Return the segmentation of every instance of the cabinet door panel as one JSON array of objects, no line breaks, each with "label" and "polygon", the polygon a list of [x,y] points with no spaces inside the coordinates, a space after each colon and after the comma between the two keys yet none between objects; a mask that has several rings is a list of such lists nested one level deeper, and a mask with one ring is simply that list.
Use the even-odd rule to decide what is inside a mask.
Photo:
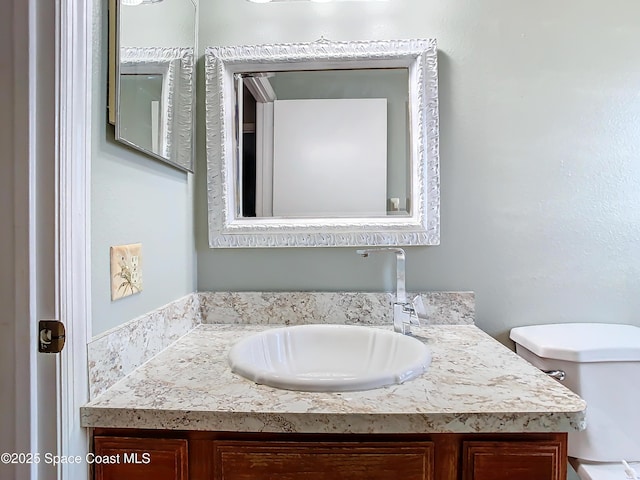
[{"label": "cabinet door panel", "polygon": [[181,439],[134,438],[126,437],[109,437],[95,436],[94,441],[94,449],[97,460],[94,464],[95,480],[146,480],[188,480],[188,457],[187,440]]},{"label": "cabinet door panel", "polygon": [[271,442],[267,444],[255,442],[214,442],[215,480],[387,480],[392,479],[415,480],[433,480],[433,442],[426,442],[385,444],[332,442],[304,443]]},{"label": "cabinet door panel", "polygon": [[564,445],[560,442],[483,442],[469,441],[463,443],[463,480],[564,480],[566,476],[566,464],[563,460],[567,457],[563,454]]}]

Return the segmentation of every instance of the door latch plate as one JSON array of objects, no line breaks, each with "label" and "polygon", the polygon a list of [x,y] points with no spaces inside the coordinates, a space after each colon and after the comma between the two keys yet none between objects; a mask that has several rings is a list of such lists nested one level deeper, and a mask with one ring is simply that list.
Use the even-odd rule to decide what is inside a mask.
[{"label": "door latch plate", "polygon": [[65,344],[65,328],[63,322],[52,320],[39,321],[39,352],[44,353],[60,353]]}]

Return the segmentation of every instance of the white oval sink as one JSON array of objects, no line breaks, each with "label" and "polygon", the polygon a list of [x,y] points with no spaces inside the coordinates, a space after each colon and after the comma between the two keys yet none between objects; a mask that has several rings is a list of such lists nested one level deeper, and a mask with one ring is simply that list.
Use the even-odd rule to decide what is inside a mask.
[{"label": "white oval sink", "polygon": [[414,338],[387,330],[358,326],[336,325],[302,325],[268,330],[242,339],[231,348],[228,358],[232,371],[257,383],[290,390],[332,392],[366,390],[405,382],[425,373],[431,362],[431,351],[425,344]]}]

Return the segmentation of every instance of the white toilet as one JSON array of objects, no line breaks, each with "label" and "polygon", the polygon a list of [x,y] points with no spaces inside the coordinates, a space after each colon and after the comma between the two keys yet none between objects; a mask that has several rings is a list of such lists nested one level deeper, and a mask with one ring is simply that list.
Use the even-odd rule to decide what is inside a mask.
[{"label": "white toilet", "polygon": [[568,440],[568,454],[576,460],[571,462],[582,480],[626,480],[633,477],[626,473],[622,460],[626,460],[637,473],[640,480],[640,327],[627,325],[572,323],[519,327],[511,330],[510,337],[516,344],[516,352],[538,368],[545,371],[559,370],[566,373],[566,378],[562,383],[587,401],[587,429],[581,432],[570,432]]}]

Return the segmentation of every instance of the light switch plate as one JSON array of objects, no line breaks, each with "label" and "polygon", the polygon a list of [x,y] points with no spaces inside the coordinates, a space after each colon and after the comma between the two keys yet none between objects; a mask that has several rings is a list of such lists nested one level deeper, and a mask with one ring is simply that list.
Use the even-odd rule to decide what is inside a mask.
[{"label": "light switch plate", "polygon": [[111,300],[117,300],[142,291],[142,266],[141,243],[127,245],[115,246],[110,247],[111,273]]}]

